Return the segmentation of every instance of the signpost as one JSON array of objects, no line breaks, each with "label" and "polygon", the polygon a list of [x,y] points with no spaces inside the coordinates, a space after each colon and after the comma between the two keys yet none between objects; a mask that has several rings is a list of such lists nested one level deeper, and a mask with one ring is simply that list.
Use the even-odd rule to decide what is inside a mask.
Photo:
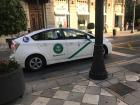
[{"label": "signpost", "polygon": [[107,71],[106,71],[104,62],[103,49],[103,25],[104,21],[103,18],[103,14],[104,0],[96,0],[96,4],[95,17],[95,44],[94,48],[93,61],[91,69],[89,73],[89,78],[96,80],[102,80],[106,79],[108,75],[107,76]]}]

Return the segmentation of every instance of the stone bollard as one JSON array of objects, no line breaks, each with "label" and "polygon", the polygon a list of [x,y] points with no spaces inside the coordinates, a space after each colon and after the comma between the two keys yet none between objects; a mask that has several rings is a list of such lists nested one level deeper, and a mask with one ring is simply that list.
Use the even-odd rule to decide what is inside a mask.
[{"label": "stone bollard", "polygon": [[117,36],[116,35],[116,29],[113,29],[113,37]]}]

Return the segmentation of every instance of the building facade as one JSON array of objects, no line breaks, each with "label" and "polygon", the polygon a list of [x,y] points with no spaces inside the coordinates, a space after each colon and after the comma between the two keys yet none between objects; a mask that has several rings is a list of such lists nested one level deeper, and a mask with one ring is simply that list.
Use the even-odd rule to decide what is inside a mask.
[{"label": "building facade", "polygon": [[[34,31],[35,30],[43,28],[60,27],[69,27],[84,30],[86,30],[87,24],[92,22],[95,23],[95,0],[51,0],[47,1],[43,0],[22,0],[21,3],[25,11],[27,18],[28,26],[28,30]],[[123,27],[124,23],[124,15],[125,7],[124,9],[125,1],[126,0],[104,0],[104,25],[106,28],[108,33],[109,32],[113,31],[111,30],[115,28],[120,31]]]}]

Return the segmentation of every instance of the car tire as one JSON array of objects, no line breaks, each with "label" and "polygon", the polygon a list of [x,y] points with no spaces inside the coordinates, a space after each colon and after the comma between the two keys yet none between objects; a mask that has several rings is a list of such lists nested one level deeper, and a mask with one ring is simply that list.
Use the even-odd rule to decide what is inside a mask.
[{"label": "car tire", "polygon": [[104,58],[107,56],[108,52],[108,50],[106,46],[104,44],[103,48],[103,52]]},{"label": "car tire", "polygon": [[[103,46],[103,54],[104,58],[107,56],[108,52],[108,50],[106,46],[104,44]],[[94,55],[94,52],[93,53]]]},{"label": "car tire", "polygon": [[25,68],[30,71],[38,71],[42,69],[42,67],[43,69],[46,64],[46,61],[44,57],[42,55],[34,54],[36,55],[32,55],[27,58],[25,62]]}]

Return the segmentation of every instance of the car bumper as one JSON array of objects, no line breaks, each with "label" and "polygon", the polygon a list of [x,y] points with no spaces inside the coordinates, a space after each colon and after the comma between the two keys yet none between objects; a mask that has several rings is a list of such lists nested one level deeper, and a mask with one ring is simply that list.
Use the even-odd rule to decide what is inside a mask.
[{"label": "car bumper", "polygon": [[14,54],[11,54],[10,57],[10,59],[15,59],[22,68],[26,68],[25,67],[24,61],[17,59]]}]

